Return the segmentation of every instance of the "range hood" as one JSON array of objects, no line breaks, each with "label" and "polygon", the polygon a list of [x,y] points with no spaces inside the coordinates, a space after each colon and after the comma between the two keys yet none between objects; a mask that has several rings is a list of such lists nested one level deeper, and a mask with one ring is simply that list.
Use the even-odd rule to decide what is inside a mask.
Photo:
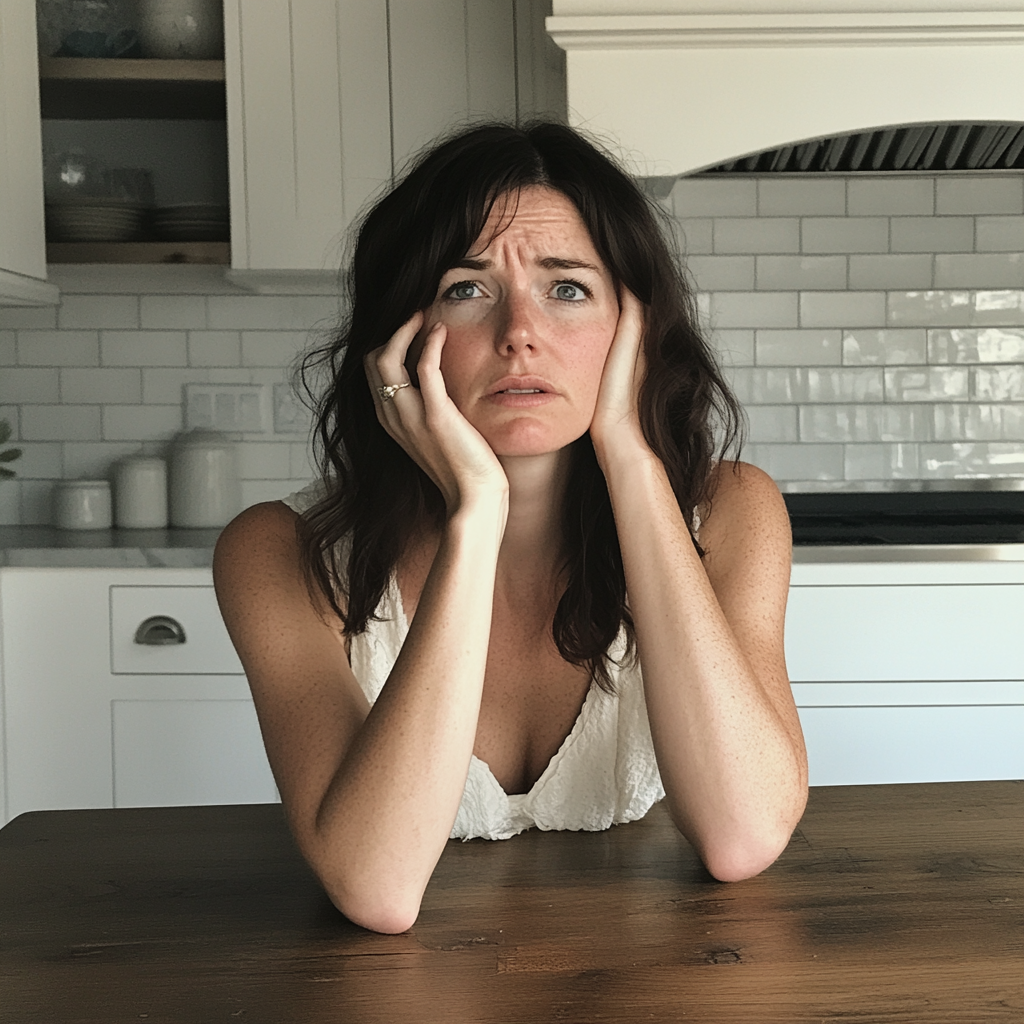
[{"label": "range hood", "polygon": [[736,162],[813,140],[832,140],[866,134],[887,126],[916,126],[934,131],[937,126],[997,128],[1012,146],[1016,129],[1024,123],[1024,0],[659,0],[555,0],[547,31],[566,54],[570,122],[610,138],[645,176],[671,176],[713,169],[746,170]]}]

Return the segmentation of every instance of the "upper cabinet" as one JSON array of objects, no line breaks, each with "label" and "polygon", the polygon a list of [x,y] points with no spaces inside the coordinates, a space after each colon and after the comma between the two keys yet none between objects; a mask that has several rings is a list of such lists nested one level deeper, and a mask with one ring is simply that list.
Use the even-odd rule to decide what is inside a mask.
[{"label": "upper cabinet", "polygon": [[57,289],[46,283],[45,245],[43,227],[43,194],[38,75],[34,7],[30,0],[0,0],[0,304],[11,305],[53,304],[57,299]]},{"label": "upper cabinet", "polygon": [[[334,290],[348,229],[372,200],[425,144],[447,129],[481,118],[515,119],[544,113],[565,117],[564,55],[545,33],[551,0],[342,0],[303,4],[282,0],[224,0],[224,61],[142,58],[37,58],[34,0],[0,0],[0,259],[0,302],[56,302],[56,290],[46,284],[41,144],[75,146],[88,137],[126,168],[160,164],[160,175],[153,174],[157,208],[223,202],[216,194],[194,196],[180,184],[187,177],[203,184],[202,164],[220,161],[227,164],[226,198],[230,204],[230,252],[226,242],[102,241],[51,240],[51,262],[224,262],[235,282],[257,290]],[[43,73],[42,136],[40,129],[40,62]],[[51,209],[51,228],[68,210]]]},{"label": "upper cabinet", "polygon": [[564,61],[543,28],[551,3],[535,0],[493,0],[469,4],[459,0],[342,0],[332,3],[299,5],[280,0],[254,4],[228,0],[225,7],[233,278],[254,288],[315,287],[318,274],[324,288],[333,288],[347,229],[367,204],[422,147],[443,131],[468,120],[488,117],[508,119],[542,113],[565,114]]}]

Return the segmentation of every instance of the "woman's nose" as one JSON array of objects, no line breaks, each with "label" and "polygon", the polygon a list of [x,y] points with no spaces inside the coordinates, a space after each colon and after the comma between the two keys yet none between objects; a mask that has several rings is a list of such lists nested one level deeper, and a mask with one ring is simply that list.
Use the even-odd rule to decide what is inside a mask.
[{"label": "woman's nose", "polygon": [[539,339],[537,313],[532,295],[513,292],[506,296],[502,304],[496,340],[498,350],[507,355],[535,348]]}]

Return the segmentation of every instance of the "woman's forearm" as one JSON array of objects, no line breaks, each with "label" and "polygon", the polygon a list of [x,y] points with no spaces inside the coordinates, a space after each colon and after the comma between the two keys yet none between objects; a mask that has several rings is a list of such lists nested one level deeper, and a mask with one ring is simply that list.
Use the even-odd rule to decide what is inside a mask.
[{"label": "woman's forearm", "polygon": [[692,541],[661,462],[652,455],[603,460],[619,535],[631,611],[634,618],[652,736],[669,805],[676,822],[716,876],[727,880],[754,874],[774,860],[799,818],[805,797],[802,741],[785,708],[773,698],[741,647],[721,607]]},{"label": "woman's forearm", "polygon": [[349,917],[376,930],[405,930],[415,917],[423,891],[441,853],[460,805],[475,738],[489,641],[496,561],[506,514],[504,502],[494,498],[460,510],[449,520],[397,662],[322,800],[316,822],[314,863],[332,896]]}]

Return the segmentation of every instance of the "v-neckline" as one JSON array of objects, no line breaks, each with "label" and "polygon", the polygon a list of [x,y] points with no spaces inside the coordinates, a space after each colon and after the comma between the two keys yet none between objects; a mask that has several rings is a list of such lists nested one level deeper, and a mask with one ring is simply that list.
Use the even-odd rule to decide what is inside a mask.
[{"label": "v-neckline", "polygon": [[[592,680],[583,702],[570,730],[531,787],[524,793],[509,794],[503,788],[486,761],[471,753],[471,760],[478,763],[486,772],[494,784],[509,801],[523,802],[529,800],[556,770],[565,753],[572,745],[583,730],[585,719],[588,718],[594,702],[595,692],[599,689]],[[400,644],[404,644],[409,632],[409,623],[396,573],[392,573],[391,586],[393,593],[393,599],[400,636]]]}]

